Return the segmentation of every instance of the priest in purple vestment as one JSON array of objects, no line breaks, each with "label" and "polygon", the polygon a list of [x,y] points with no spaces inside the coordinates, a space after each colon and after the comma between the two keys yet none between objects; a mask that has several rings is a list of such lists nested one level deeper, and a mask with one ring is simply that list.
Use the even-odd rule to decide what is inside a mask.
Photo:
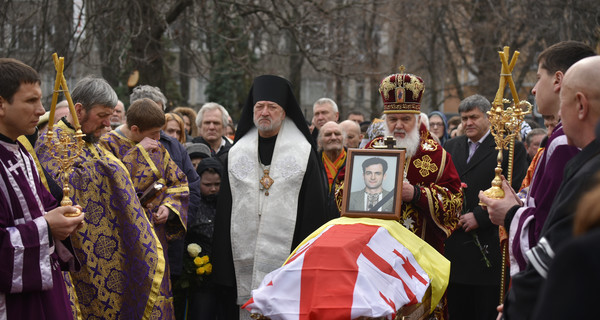
[{"label": "priest in purple vestment", "polygon": [[34,133],[39,117],[45,113],[41,101],[42,95],[39,76],[35,70],[17,60],[1,58],[0,63],[0,165],[0,247],[0,319],[73,319],[59,262],[66,262],[62,252],[68,253],[59,241],[65,239],[82,224],[84,214],[74,218],[65,217],[64,213],[77,211],[75,207],[69,206],[56,208],[56,201],[43,185],[32,157],[17,140],[19,136]]}]

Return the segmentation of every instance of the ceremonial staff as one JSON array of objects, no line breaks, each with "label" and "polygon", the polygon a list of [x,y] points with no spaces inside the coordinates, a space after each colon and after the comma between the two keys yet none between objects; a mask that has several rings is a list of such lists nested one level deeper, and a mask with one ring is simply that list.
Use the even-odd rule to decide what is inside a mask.
[{"label": "ceremonial staff", "polygon": [[[61,169],[61,179],[63,187],[63,198],[61,201],[61,206],[69,206],[74,204],[69,197],[70,192],[69,181],[70,174],[73,170],[72,166],[76,158],[81,154],[84,143],[83,138],[86,135],[82,133],[81,128],[65,78],[63,74],[64,68],[64,57],[60,57],[54,52],[53,57],[54,64],[57,72],[50,110],[46,142],[50,150],[55,150],[56,152],[52,154],[53,158],[57,160]],[[63,92],[68,103],[69,108],[75,127],[75,134],[71,136],[65,131],[61,132],[59,137],[54,137],[53,127],[55,111],[59,92]],[[65,213],[65,216],[72,217],[79,216],[81,213],[79,209],[74,213]]]},{"label": "ceremonial staff", "polygon": [[[525,115],[531,113],[532,105],[527,101],[520,101],[513,79],[512,73],[520,52],[515,50],[510,63],[508,65],[509,47],[505,46],[503,51],[499,51],[500,60],[502,65],[500,76],[499,87],[493,102],[491,110],[487,112],[491,125],[490,130],[494,138],[498,152],[497,161],[497,166],[495,169],[495,176],[491,183],[492,187],[483,192],[487,197],[495,199],[502,199],[505,195],[503,190],[501,177],[502,169],[501,165],[503,157],[502,153],[505,149],[509,148],[508,171],[506,176],[509,186],[512,182],[515,138],[520,129],[522,121],[524,120]],[[501,280],[500,293],[500,303],[502,303],[504,296],[506,284],[506,263],[508,252],[508,248],[507,241],[501,242],[502,258]],[[504,98],[504,93],[507,82],[514,102],[511,106],[509,100]],[[500,234],[506,234],[504,227],[500,226]],[[503,104],[508,104],[509,106],[505,109]],[[483,207],[486,204],[480,203]]]}]

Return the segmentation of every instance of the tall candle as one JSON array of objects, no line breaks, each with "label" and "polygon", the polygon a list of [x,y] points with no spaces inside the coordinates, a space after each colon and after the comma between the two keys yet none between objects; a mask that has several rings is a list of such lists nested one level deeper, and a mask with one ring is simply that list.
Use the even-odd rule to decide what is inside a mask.
[{"label": "tall candle", "polygon": [[51,132],[53,128],[55,112],[58,97],[58,93],[60,89],[61,81],[63,73],[64,64],[59,64],[62,62],[55,58],[56,54],[55,52],[53,55],[55,66],[56,71],[57,69],[57,74],[53,93],[51,105],[50,110],[48,126],[48,131]]},{"label": "tall candle", "polygon": [[[60,78],[58,74],[57,75],[57,80],[60,81],[60,86],[62,86],[63,92],[68,103],[70,113],[73,119],[73,124],[76,130],[80,129],[80,125],[72,99],[68,89],[67,83],[63,73],[64,65],[64,57],[57,58],[59,57],[55,52],[53,55],[53,59],[58,72],[60,72]],[[58,91],[55,83],[55,92]],[[53,116],[52,111],[50,116]],[[54,95],[53,98],[54,101]]]}]

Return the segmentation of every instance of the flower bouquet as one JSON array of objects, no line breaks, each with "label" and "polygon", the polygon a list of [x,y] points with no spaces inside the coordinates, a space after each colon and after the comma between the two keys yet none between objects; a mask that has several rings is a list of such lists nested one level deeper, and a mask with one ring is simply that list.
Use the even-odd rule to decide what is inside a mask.
[{"label": "flower bouquet", "polygon": [[182,289],[186,289],[194,287],[198,287],[202,284],[206,277],[212,273],[212,265],[210,262],[208,255],[201,256],[202,249],[197,243],[192,243],[187,246],[187,251],[188,255],[183,257],[183,270],[181,276],[177,282],[176,286]]}]

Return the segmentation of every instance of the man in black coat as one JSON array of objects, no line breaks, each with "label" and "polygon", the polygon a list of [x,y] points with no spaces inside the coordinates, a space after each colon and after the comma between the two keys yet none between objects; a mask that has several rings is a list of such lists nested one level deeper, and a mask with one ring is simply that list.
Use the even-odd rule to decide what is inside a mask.
[{"label": "man in black coat", "polygon": [[[451,155],[463,185],[465,198],[458,228],[445,242],[445,255],[451,262],[450,284],[447,291],[450,319],[495,319],[500,290],[502,257],[499,243],[498,228],[490,221],[488,213],[480,206],[478,197],[479,191],[488,189],[495,174],[498,151],[493,136],[490,132],[490,124],[487,114],[491,107],[490,101],[480,95],[473,95],[463,100],[458,107],[465,135],[447,141],[444,147]],[[516,142],[515,147],[512,186],[517,191],[527,171],[526,151],[522,143]],[[508,151],[504,150],[502,166],[505,176],[508,168]]]}]

